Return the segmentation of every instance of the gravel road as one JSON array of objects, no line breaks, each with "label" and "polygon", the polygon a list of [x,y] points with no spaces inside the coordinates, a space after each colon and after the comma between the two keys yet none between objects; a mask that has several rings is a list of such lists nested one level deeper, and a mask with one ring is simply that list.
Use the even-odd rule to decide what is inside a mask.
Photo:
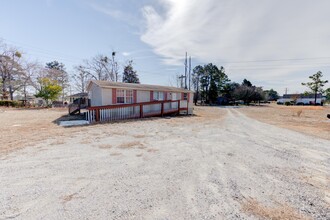
[{"label": "gravel road", "polygon": [[292,131],[262,123],[247,117],[236,109],[209,108],[220,118],[183,117],[167,119],[154,119],[104,125],[89,126],[83,131],[63,140],[50,139],[41,144],[0,157],[0,219],[16,218],[21,219],[261,219],[265,218],[282,219],[330,219],[330,141],[308,136]]}]

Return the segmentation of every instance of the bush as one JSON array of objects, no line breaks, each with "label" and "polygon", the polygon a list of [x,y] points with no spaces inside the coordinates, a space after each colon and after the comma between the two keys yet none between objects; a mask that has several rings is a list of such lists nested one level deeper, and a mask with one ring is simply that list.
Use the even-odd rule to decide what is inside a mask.
[{"label": "bush", "polygon": [[19,101],[4,100],[0,100],[0,106],[13,107],[23,107],[23,102]]},{"label": "bush", "polygon": [[291,105],[291,102],[290,102],[286,101],[288,102],[283,103],[287,106]]}]

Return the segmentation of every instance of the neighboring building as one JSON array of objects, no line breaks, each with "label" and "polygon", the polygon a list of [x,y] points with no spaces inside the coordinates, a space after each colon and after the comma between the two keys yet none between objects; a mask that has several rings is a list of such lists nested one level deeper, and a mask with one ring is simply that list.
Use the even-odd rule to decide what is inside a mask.
[{"label": "neighboring building", "polygon": [[69,100],[69,103],[73,103],[75,100],[80,99],[88,99],[88,93],[79,93],[75,94],[68,96]]},{"label": "neighboring building", "polygon": [[[315,95],[313,94],[307,94],[309,95],[301,94],[284,94],[283,97],[279,97],[279,98],[277,101],[278,104],[284,104],[287,102],[291,102],[292,104],[299,105],[314,105],[315,99]],[[325,99],[322,95],[323,94],[317,94],[317,97],[316,104],[320,104],[320,105],[324,103]]]},{"label": "neighboring building", "polygon": [[69,114],[72,115],[78,113],[80,114],[81,113],[81,109],[85,109],[87,108],[89,104],[88,93],[76,93],[78,94],[71,95],[67,98],[69,98]]},{"label": "neighboring building", "polygon": [[17,101],[22,101],[25,105],[30,106],[43,106],[45,105],[45,101],[41,98],[38,98],[33,95],[27,95],[26,97],[23,95],[16,95],[15,97],[14,95],[14,100]]},{"label": "neighboring building", "polygon": [[125,108],[125,106],[129,105],[131,109],[126,111],[132,111],[138,113],[138,108],[136,107],[142,106],[143,115],[147,116],[152,114],[156,115],[156,112],[162,112],[162,115],[175,109],[177,109],[178,113],[184,113],[193,114],[193,91],[174,87],[141,84],[100,81],[92,80],[87,84],[87,89],[90,101],[90,109],[105,109],[106,105],[110,110],[119,107]]}]

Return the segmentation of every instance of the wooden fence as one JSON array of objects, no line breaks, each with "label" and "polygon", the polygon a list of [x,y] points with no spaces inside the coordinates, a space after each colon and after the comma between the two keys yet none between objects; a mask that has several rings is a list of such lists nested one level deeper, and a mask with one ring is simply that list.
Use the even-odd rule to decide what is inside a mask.
[{"label": "wooden fence", "polygon": [[162,116],[167,114],[176,113],[180,114],[180,111],[188,111],[188,107],[180,108],[180,100],[171,101],[173,100],[168,100],[166,101],[159,101],[139,103],[102,106],[88,107],[87,109],[86,120],[91,123],[98,122],[103,122],[121,120],[128,119],[149,117],[156,116]]}]

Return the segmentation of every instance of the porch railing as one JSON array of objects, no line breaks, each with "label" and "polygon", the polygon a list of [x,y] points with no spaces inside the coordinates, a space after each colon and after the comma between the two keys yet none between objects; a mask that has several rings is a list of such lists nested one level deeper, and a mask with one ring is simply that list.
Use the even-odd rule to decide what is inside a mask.
[{"label": "porch railing", "polygon": [[147,102],[130,104],[126,104],[102,106],[87,107],[86,120],[91,123],[98,122],[103,122],[121,120],[128,119],[149,117],[156,116],[162,116],[167,114],[176,113],[180,114],[180,111],[188,111],[188,107],[180,108],[180,100],[168,100],[164,101],[159,101]]}]

